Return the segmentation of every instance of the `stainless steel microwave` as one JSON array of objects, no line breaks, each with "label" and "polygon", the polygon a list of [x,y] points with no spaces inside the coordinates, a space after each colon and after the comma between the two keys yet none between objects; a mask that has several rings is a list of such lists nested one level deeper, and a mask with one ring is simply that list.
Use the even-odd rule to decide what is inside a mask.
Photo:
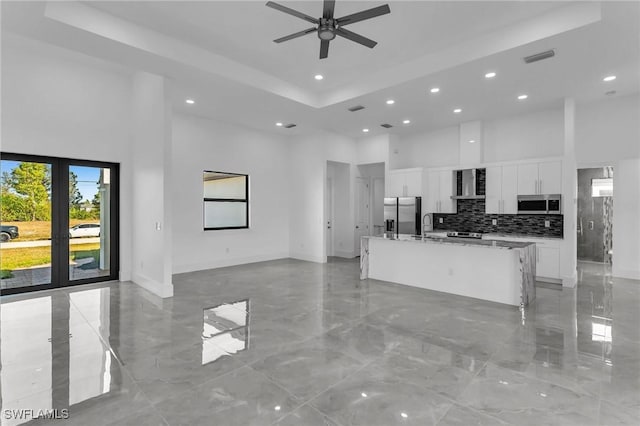
[{"label": "stainless steel microwave", "polygon": [[518,195],[517,200],[518,210],[518,214],[547,214],[545,215],[561,214],[561,194],[549,194],[547,195]]}]

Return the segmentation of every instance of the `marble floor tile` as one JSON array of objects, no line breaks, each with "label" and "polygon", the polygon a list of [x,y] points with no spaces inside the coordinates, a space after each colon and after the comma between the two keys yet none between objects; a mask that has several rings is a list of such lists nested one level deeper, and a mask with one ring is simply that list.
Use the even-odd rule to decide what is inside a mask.
[{"label": "marble floor tile", "polygon": [[405,425],[435,425],[454,402],[420,386],[410,383],[404,383],[389,375],[372,375],[372,371],[368,370],[357,373],[323,393],[311,401],[311,405],[343,425],[380,426]]},{"label": "marble floor tile", "polygon": [[[330,346],[325,345],[320,341],[315,339],[295,345],[287,350],[276,353],[252,364],[251,367],[269,377],[293,394],[302,402],[306,401],[342,380],[349,375],[359,370],[364,364],[360,361],[350,357]],[[299,380],[302,376],[305,380]]]},{"label": "marble floor tile", "polygon": [[286,416],[273,425],[276,426],[340,426],[340,425],[308,404],[305,404]]},{"label": "marble floor tile", "polygon": [[479,426],[505,426],[509,424],[501,420],[460,405],[454,404],[447,412],[443,418],[438,422],[438,426],[470,426],[474,425]]},{"label": "marble floor tile", "polygon": [[[175,275],[174,298],[162,299],[130,282],[108,283],[0,297],[2,320],[0,331],[0,393],[3,409],[69,408],[68,420],[38,420],[29,424],[78,425],[208,425],[385,426],[397,424],[438,425],[637,425],[640,411],[640,283],[611,276],[610,268],[579,263],[579,282],[575,288],[537,288],[537,299],[521,312],[513,307],[369,279],[360,281],[358,260],[331,258],[326,265],[288,259]],[[225,313],[226,307],[206,319],[207,309],[246,300]]]},{"label": "marble floor tile", "polygon": [[223,425],[227,426],[268,425],[278,420],[296,408],[298,404],[289,393],[261,374],[250,368],[245,366],[228,374],[195,387],[187,392],[164,400],[154,405],[159,413],[171,425]]}]

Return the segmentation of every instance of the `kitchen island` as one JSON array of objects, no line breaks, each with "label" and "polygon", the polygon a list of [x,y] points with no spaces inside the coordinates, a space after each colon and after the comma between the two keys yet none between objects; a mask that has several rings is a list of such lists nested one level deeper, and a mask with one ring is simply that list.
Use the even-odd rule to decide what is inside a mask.
[{"label": "kitchen island", "polygon": [[361,237],[361,279],[371,278],[433,290],[523,307],[535,299],[535,278],[536,256],[535,243],[486,240],[477,240],[406,235]]}]

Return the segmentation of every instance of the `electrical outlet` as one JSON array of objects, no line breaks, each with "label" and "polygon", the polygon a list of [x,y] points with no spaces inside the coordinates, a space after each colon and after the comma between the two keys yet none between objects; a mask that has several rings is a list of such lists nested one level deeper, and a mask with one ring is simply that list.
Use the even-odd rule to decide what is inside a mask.
[{"label": "electrical outlet", "polygon": [[550,226],[550,222],[549,220],[545,220],[544,225],[545,223],[545,228],[549,228]]},{"label": "electrical outlet", "polygon": [[497,225],[497,219],[492,219],[492,225],[495,226]]},{"label": "electrical outlet", "polygon": [[161,222],[155,222],[155,228],[158,232],[159,231],[162,229]]},{"label": "electrical outlet", "polygon": [[442,224],[443,222],[443,218],[439,218],[439,223]]}]

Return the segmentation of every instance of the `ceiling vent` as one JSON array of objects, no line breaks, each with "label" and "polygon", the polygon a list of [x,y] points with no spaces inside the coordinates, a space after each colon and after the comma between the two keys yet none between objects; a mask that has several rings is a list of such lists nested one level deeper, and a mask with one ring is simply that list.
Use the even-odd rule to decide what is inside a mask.
[{"label": "ceiling vent", "polygon": [[297,126],[295,125],[297,124],[290,123],[292,124],[288,124],[284,126],[284,128],[289,129]]},{"label": "ceiling vent", "polygon": [[347,109],[351,112],[361,111],[359,110],[365,109],[365,107],[361,105],[357,105],[349,108]]},{"label": "ceiling vent", "polygon": [[524,62],[528,64],[546,59],[551,58],[555,56],[555,51],[553,49],[546,51],[531,55],[523,58]]},{"label": "ceiling vent", "polygon": [[393,126],[389,124],[385,123],[386,124],[381,124],[381,127],[385,128],[389,129],[387,128],[392,128]]}]

